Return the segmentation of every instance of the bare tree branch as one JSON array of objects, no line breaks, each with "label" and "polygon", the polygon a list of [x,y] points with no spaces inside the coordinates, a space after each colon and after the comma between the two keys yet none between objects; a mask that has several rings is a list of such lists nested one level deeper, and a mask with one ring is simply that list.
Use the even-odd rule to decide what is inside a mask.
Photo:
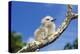
[{"label": "bare tree branch", "polygon": [[72,5],[67,5],[67,15],[65,19],[57,30],[56,32],[49,36],[48,37],[48,41],[45,41],[42,43],[37,44],[37,42],[31,43],[29,43],[27,47],[24,49],[18,52],[32,52],[36,51],[36,50],[44,47],[52,43],[58,39],[61,35],[67,28],[72,20],[77,19],[78,18],[78,14],[73,13],[72,10]]}]

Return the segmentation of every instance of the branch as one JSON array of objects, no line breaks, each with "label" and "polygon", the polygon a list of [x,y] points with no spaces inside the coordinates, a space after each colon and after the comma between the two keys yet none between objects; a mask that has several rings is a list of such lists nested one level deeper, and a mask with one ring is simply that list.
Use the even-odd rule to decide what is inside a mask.
[{"label": "branch", "polygon": [[67,15],[64,21],[63,22],[57,30],[56,32],[49,36],[48,37],[48,41],[44,41],[43,43],[40,43],[36,41],[28,44],[26,48],[22,50],[21,48],[21,51],[17,51],[19,52],[33,52],[37,50],[38,49],[40,49],[52,43],[58,39],[61,35],[67,28],[72,20],[79,18],[78,17],[78,15],[72,12],[72,6],[71,5],[67,5],[67,9],[68,7],[67,11]]}]

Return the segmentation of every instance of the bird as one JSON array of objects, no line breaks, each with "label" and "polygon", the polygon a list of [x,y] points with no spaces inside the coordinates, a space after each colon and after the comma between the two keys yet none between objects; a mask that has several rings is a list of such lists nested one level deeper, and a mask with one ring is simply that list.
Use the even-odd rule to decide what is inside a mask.
[{"label": "bird", "polygon": [[[48,41],[48,37],[56,31],[56,27],[55,20],[57,20],[50,16],[46,16],[42,18],[41,21],[41,25],[36,29],[34,33],[35,39],[37,41],[43,43],[45,42]],[[45,41],[45,40],[46,40],[47,41]]]}]

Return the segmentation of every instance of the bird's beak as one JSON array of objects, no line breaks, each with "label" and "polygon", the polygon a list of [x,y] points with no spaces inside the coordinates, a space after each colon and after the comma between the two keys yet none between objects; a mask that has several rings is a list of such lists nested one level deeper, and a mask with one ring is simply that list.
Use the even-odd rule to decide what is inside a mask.
[{"label": "bird's beak", "polygon": [[56,19],[53,19],[54,22]]},{"label": "bird's beak", "polygon": [[52,22],[56,20],[57,19],[54,19],[50,21],[52,21]]}]

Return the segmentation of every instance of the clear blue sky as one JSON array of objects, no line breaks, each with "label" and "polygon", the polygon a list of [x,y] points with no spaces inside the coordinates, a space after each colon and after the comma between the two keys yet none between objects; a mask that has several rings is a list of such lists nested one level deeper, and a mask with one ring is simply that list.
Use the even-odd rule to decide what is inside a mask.
[{"label": "clear blue sky", "polygon": [[[25,2],[21,2],[15,1],[16,2],[12,2],[12,6],[11,19],[11,30],[14,31],[18,32],[22,34],[22,38],[24,42],[28,42],[27,41],[30,37],[34,37],[34,33],[35,29],[39,27],[40,26],[40,22],[42,18],[48,15],[52,16],[52,17],[56,18],[56,21],[55,22],[57,27],[59,27],[61,23],[62,23],[65,18],[65,15],[67,10],[66,5],[60,4],[54,4],[40,3]],[[78,30],[77,26],[78,28],[78,22],[77,21],[79,20],[74,20],[72,21],[71,22],[69,26],[66,30],[61,36],[59,39],[58,39],[53,43],[41,49],[41,51],[52,50],[62,50],[66,44],[66,43],[71,42],[69,43],[73,43],[73,41],[77,38],[78,34],[77,36]],[[73,5],[73,12],[77,13],[77,6],[75,5]]]}]

